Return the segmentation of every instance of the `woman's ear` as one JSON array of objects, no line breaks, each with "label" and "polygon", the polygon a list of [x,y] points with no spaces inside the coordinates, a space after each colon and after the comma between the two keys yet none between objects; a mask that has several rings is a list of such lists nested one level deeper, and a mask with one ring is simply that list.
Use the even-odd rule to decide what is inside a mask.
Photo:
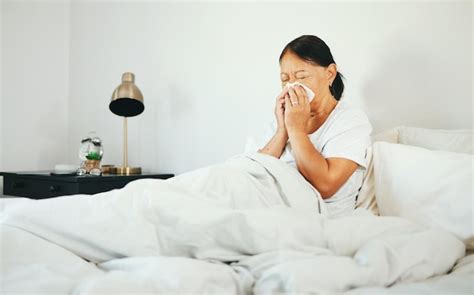
[{"label": "woman's ear", "polygon": [[332,84],[336,77],[337,73],[337,67],[335,63],[331,63],[326,69],[326,73],[329,85],[333,85]]}]

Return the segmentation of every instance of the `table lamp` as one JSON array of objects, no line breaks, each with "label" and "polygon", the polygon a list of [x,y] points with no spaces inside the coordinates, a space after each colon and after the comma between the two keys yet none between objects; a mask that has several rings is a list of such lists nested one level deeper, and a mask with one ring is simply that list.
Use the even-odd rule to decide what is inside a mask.
[{"label": "table lamp", "polygon": [[144,111],[143,95],[139,89],[134,83],[135,77],[133,73],[127,72],[122,75],[122,82],[113,92],[109,106],[109,109],[116,115],[124,117],[124,123],[123,127],[124,131],[123,146],[123,167],[114,167],[110,169],[110,174],[141,174],[141,167],[128,167],[128,150],[127,127],[127,118],[136,116],[140,114]]}]

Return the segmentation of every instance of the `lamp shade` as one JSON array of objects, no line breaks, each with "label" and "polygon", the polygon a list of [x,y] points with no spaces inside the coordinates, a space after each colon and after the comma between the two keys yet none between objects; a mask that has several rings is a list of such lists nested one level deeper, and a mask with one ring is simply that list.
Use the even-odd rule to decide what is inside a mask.
[{"label": "lamp shade", "polygon": [[109,105],[109,109],[115,114],[119,116],[126,117],[132,117],[141,114],[144,110],[143,96],[141,92],[134,82],[135,78],[134,73],[127,72],[122,75],[122,82],[114,91],[112,95],[110,104]]}]

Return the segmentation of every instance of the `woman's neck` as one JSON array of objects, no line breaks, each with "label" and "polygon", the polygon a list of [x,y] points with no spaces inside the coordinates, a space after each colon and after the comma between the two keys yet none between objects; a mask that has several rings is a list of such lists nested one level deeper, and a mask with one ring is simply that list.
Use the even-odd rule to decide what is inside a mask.
[{"label": "woman's neck", "polygon": [[323,125],[324,123],[336,106],[338,102],[332,95],[329,94],[318,102],[312,101],[310,108],[311,108],[310,113],[310,118],[308,124],[308,133],[310,134],[316,131],[319,127]]},{"label": "woman's neck", "polygon": [[316,101],[313,101],[310,106],[311,110],[310,110],[312,118],[313,117],[317,117],[315,118],[319,120],[323,119],[325,120],[336,106],[338,102],[333,96],[328,93],[326,96],[317,103]]}]

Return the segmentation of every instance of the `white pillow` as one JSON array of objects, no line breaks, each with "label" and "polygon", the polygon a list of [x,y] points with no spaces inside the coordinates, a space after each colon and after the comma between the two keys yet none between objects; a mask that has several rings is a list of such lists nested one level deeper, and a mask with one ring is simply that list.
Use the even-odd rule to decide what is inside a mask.
[{"label": "white pillow", "polygon": [[440,228],[450,232],[468,244],[468,248],[474,248],[473,219],[472,167],[474,155],[441,151],[433,151],[418,147],[396,144],[378,142],[373,145],[374,159],[375,193],[380,215],[400,216],[429,227]]},{"label": "white pillow", "polygon": [[375,195],[374,175],[373,162],[373,149],[371,145],[367,150],[366,155],[367,165],[367,169],[365,170],[364,179],[358,194],[356,201],[356,208],[362,208],[370,211],[375,215],[379,215],[379,211],[377,205]]},{"label": "white pillow", "polygon": [[[361,187],[358,194],[356,204],[356,208],[362,208],[370,211],[375,215],[379,215],[379,213],[375,197],[374,181],[373,168],[373,154],[372,145],[366,150],[367,169],[365,170],[364,179]],[[372,135],[372,142],[379,141],[389,142],[394,143],[398,143],[399,129],[403,127],[394,127],[394,128],[383,131]]]},{"label": "white pillow", "polygon": [[445,130],[440,130],[420,128],[410,127],[401,127],[399,130],[399,143],[403,144],[416,146],[434,150],[440,150],[461,153],[468,153],[473,154],[473,129]]},{"label": "white pillow", "polygon": [[376,142],[380,141],[394,143],[398,143],[399,141],[399,132],[401,128],[406,128],[402,126],[398,126],[393,128],[382,131],[372,135],[372,142]]},{"label": "white pillow", "polygon": [[[372,142],[377,142],[379,141],[417,146],[435,150],[442,150],[456,152],[473,153],[472,143],[473,137],[473,130],[469,129],[449,130],[440,130],[412,127],[398,126],[372,135]],[[375,199],[374,180],[373,173],[372,148],[368,148],[366,157],[368,165],[362,186],[359,192],[357,201],[356,208],[362,208],[370,210],[374,215],[379,215],[377,204]]]}]

